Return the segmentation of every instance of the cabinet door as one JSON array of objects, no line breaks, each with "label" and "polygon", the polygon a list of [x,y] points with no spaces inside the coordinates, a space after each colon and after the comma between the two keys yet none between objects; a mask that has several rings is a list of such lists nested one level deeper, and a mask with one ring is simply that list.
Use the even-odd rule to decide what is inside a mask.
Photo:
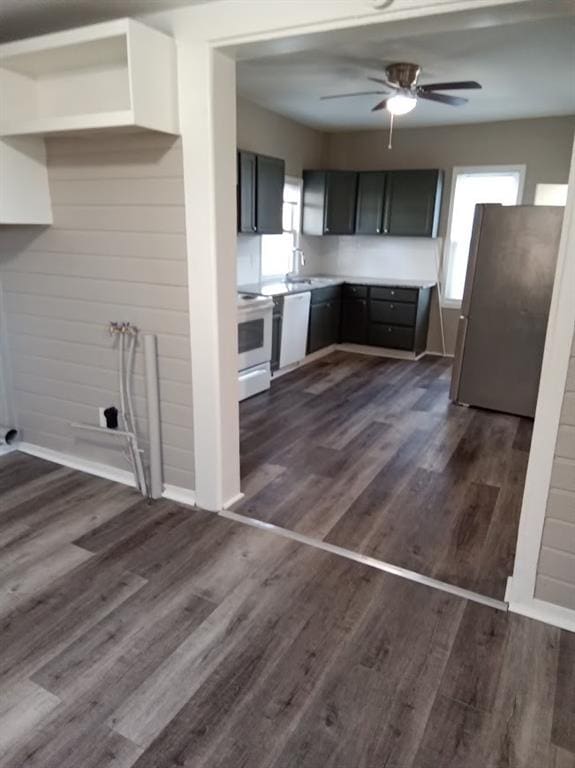
[{"label": "cabinet door", "polygon": [[384,223],[384,233],[396,236],[417,236],[436,237],[441,199],[442,175],[439,170],[411,170],[409,171],[393,171],[388,174],[388,179]]},{"label": "cabinet door", "polygon": [[252,233],[256,232],[256,155],[252,153],[240,151],[238,154],[238,231],[244,233]]},{"label": "cabinet door", "polygon": [[326,175],[324,171],[303,171],[303,197],[302,232],[307,235],[320,236],[324,234],[325,202],[325,177]]},{"label": "cabinet door", "polygon": [[361,172],[358,176],[358,185],[355,233],[363,235],[374,235],[381,234],[383,229],[383,223],[386,177],[386,172]]},{"label": "cabinet door", "polygon": [[265,234],[281,234],[283,230],[282,223],[283,194],[285,179],[285,162],[280,159],[258,155],[256,159],[256,225],[258,233]]},{"label": "cabinet door", "polygon": [[340,302],[335,300],[312,305],[310,308],[310,316],[308,336],[308,344],[307,353],[309,354],[337,342],[339,338]]},{"label": "cabinet door", "polygon": [[342,301],[341,337],[341,341],[350,343],[367,344],[368,319],[368,303],[366,299],[350,299]]},{"label": "cabinet door", "polygon": [[355,215],[357,191],[357,172],[329,171],[326,174],[324,229],[324,234],[343,235],[353,234],[355,229]]}]

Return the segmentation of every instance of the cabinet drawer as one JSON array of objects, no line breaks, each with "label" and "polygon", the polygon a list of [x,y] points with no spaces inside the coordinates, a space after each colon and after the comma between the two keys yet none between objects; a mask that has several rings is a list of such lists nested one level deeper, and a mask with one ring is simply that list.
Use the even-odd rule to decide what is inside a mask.
[{"label": "cabinet drawer", "polygon": [[415,325],[417,306],[416,304],[400,303],[390,302],[386,301],[372,300],[370,303],[370,320],[376,322],[394,325],[408,326],[412,327]]},{"label": "cabinet drawer", "polygon": [[381,324],[372,323],[369,327],[369,345],[406,350],[412,350],[414,342],[414,331],[412,328]]},{"label": "cabinet drawer", "polygon": [[380,299],[393,302],[417,303],[419,291],[417,289],[394,287],[373,286],[371,289],[371,298],[376,299]]},{"label": "cabinet drawer", "polygon": [[334,300],[337,301],[341,295],[341,285],[335,285],[333,286],[328,286],[311,290],[311,303],[312,305]]},{"label": "cabinet drawer", "polygon": [[367,298],[368,289],[366,285],[347,284],[347,283],[343,285],[343,293],[344,297],[353,298]]}]

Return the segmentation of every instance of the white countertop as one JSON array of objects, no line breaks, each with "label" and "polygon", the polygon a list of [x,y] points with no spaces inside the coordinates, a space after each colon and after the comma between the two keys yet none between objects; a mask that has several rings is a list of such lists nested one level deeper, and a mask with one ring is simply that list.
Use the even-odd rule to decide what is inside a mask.
[{"label": "white countertop", "polygon": [[345,283],[351,284],[401,288],[414,288],[421,289],[430,288],[436,285],[435,281],[409,280],[403,280],[387,278],[317,275],[312,276],[302,275],[300,281],[287,282],[278,279],[264,280],[258,283],[239,286],[238,293],[255,294],[265,296],[277,296],[303,292],[331,285],[339,285]]}]

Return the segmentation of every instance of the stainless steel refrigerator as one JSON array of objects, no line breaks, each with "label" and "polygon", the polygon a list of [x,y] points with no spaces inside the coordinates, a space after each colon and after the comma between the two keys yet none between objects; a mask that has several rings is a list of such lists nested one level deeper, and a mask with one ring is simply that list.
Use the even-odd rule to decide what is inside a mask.
[{"label": "stainless steel refrigerator", "polygon": [[451,400],[460,403],[530,417],[534,416],[564,208],[547,206],[503,206],[496,204],[481,204],[476,207],[465,286],[459,322],[451,387]]}]

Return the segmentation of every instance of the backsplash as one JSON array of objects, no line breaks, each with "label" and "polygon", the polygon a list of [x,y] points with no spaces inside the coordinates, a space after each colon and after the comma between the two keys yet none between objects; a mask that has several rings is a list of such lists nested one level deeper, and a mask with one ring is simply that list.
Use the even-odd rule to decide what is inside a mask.
[{"label": "backsplash", "polygon": [[[261,278],[261,235],[237,234],[237,286],[260,282]],[[305,274],[318,274],[322,269],[322,261],[326,238],[300,236],[300,246],[304,252],[306,263],[301,272]]]},{"label": "backsplash", "polygon": [[261,268],[261,236],[249,234],[238,234],[237,239],[237,285],[239,286],[257,282],[260,280]]},{"label": "backsplash", "polygon": [[319,261],[312,257],[314,272],[361,277],[373,277],[406,280],[436,280],[437,267],[441,254],[442,239],[412,238],[389,238],[362,236],[322,237],[323,245],[319,255]]}]

